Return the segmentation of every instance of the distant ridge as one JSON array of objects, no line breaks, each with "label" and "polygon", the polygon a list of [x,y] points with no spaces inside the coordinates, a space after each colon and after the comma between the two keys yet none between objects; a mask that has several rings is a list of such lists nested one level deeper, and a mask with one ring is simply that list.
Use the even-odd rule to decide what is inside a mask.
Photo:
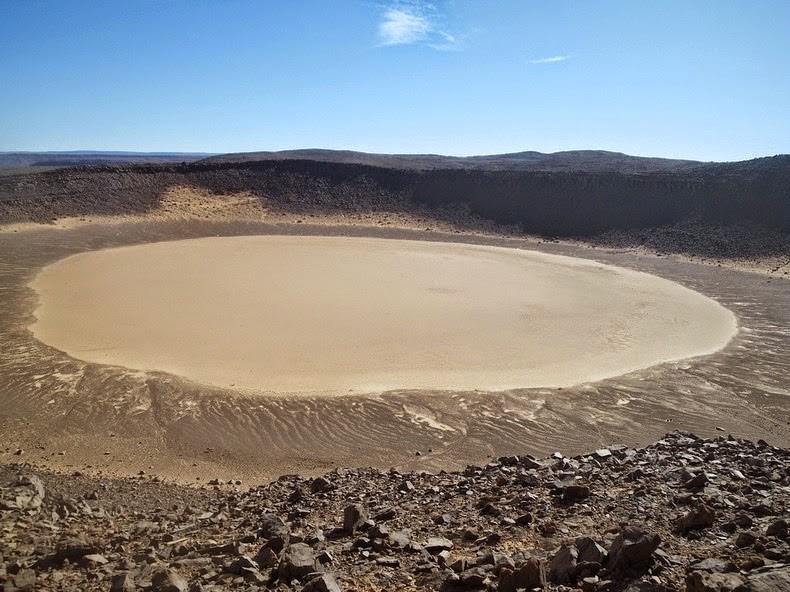
[{"label": "distant ridge", "polygon": [[707,164],[699,161],[632,156],[621,153],[599,150],[582,150],[547,153],[532,151],[492,155],[458,157],[429,154],[379,154],[342,150],[304,149],[271,152],[232,153],[205,158],[205,162],[241,162],[291,160],[302,160],[416,170],[426,170],[543,171],[644,173],[689,171]]},{"label": "distant ridge", "polygon": [[54,167],[108,164],[158,163],[181,162],[193,162],[214,154],[212,153],[171,152],[141,152],[77,150],[73,151],[52,151],[32,152],[26,151],[0,152],[0,169],[32,167]]}]

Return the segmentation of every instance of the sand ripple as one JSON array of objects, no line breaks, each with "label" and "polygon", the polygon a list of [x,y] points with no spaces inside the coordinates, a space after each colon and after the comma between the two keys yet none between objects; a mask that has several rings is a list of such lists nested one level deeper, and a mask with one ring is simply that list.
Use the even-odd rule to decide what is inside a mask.
[{"label": "sand ripple", "polygon": [[[674,428],[709,435],[725,432],[766,440],[779,446],[790,446],[790,356],[790,293],[785,282],[767,282],[764,277],[726,270],[597,251],[547,246],[560,254],[593,256],[601,261],[658,274],[718,300],[736,313],[742,331],[724,350],[705,357],[662,364],[610,379],[564,388],[519,389],[502,392],[403,390],[365,396],[264,398],[193,383],[165,373],[131,371],[122,367],[80,362],[36,340],[28,330],[37,298],[27,285],[44,265],[80,251],[165,239],[275,231],[289,232],[291,228],[191,223],[80,228],[72,231],[40,231],[0,237],[0,426],[8,460],[17,446],[26,449],[26,459],[56,467],[104,470],[133,474],[152,465],[158,473],[190,481],[198,476],[241,477],[250,482],[289,472],[319,472],[334,466],[374,465],[434,470],[484,462],[488,455],[519,453],[546,454],[558,449],[568,454],[618,442],[640,445]],[[307,227],[298,232],[326,231]],[[518,245],[500,239],[496,244]],[[419,237],[402,231],[398,236]]]}]

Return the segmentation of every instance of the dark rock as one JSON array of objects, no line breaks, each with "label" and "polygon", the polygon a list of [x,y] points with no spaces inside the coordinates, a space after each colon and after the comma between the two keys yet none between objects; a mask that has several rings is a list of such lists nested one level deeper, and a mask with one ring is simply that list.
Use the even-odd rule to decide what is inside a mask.
[{"label": "dark rock", "polygon": [[441,552],[446,550],[448,551],[452,549],[454,545],[451,541],[444,537],[431,537],[425,545],[425,549],[430,553],[435,555]]},{"label": "dark rock", "polygon": [[721,525],[721,530],[727,533],[731,534],[735,533],[738,529],[738,527],[735,523],[734,521],[728,521]]},{"label": "dark rock", "polygon": [[656,532],[636,527],[630,526],[625,528],[623,532],[616,537],[611,546],[607,566],[610,571],[617,572],[632,570],[642,570],[648,566],[654,553],[661,541],[660,537]]},{"label": "dark rock", "polygon": [[784,519],[778,519],[769,525],[766,530],[766,536],[773,536],[783,540],[788,538],[788,522]]},{"label": "dark rock", "polygon": [[335,488],[334,484],[328,479],[324,477],[317,477],[311,482],[310,487],[311,494],[324,493],[331,491]]},{"label": "dark rock", "polygon": [[491,551],[486,552],[481,554],[476,558],[475,564],[479,566],[492,566],[496,564],[499,558],[499,555]]},{"label": "dark rock", "polygon": [[741,532],[736,538],[735,543],[736,547],[740,548],[744,548],[752,546],[756,542],[756,537],[753,533],[749,532]]},{"label": "dark rock", "polygon": [[309,574],[320,570],[312,548],[304,543],[296,543],[287,548],[279,565],[277,572],[280,579],[284,581],[289,582],[294,579],[301,579]]},{"label": "dark rock", "polygon": [[448,592],[459,591],[464,590],[464,586],[460,582],[460,576],[454,573],[450,573],[445,579],[442,583],[441,587],[439,588],[439,592]]},{"label": "dark rock", "polygon": [[607,557],[607,553],[605,549],[590,537],[580,537],[575,540],[574,544],[578,552],[577,562],[591,562],[600,564],[604,563]]},{"label": "dark rock", "polygon": [[542,567],[540,559],[536,557],[529,557],[526,561],[519,565],[515,573],[517,586],[528,588],[538,587],[544,585],[542,573]]},{"label": "dark rock", "polygon": [[529,513],[526,513],[516,518],[516,524],[521,526],[525,526],[530,524],[533,520],[533,516]]},{"label": "dark rock", "polygon": [[682,487],[689,490],[696,491],[703,489],[708,482],[709,481],[707,475],[703,472],[698,474],[683,482]]},{"label": "dark rock", "polygon": [[548,579],[552,582],[558,584],[566,584],[574,582],[576,577],[576,567],[578,556],[578,550],[573,546],[566,545],[560,548],[551,561],[549,568]]},{"label": "dark rock", "polygon": [[153,592],[185,592],[188,587],[187,583],[178,573],[171,569],[161,569],[153,573],[151,580]]},{"label": "dark rock", "polygon": [[461,573],[459,579],[461,585],[467,589],[471,589],[483,587],[488,576],[486,572],[480,568],[475,567],[467,570]]},{"label": "dark rock", "polygon": [[590,496],[590,488],[585,485],[569,485],[562,490],[562,500],[566,503],[574,503]]},{"label": "dark rock", "polygon": [[196,532],[200,529],[200,525],[196,523],[190,523],[185,525],[178,528],[171,530],[169,534],[165,535],[163,538],[166,542],[173,541],[182,537],[188,534],[191,534]]},{"label": "dark rock", "polygon": [[404,480],[399,486],[399,490],[403,492],[410,492],[414,490],[415,488],[414,484],[409,480]]},{"label": "dark rock", "polygon": [[[199,487],[186,490],[147,478],[124,481],[109,477],[46,474],[47,496],[40,508],[0,510],[0,590],[16,590],[33,568],[36,590],[109,590],[117,592],[155,591],[164,571],[175,570],[196,590],[260,592],[266,589],[336,592],[341,579],[356,589],[439,589],[464,591],[519,592],[543,588],[564,592],[661,592],[685,590],[684,579],[692,592],[754,592],[752,586],[771,592],[787,589],[787,509],[790,505],[789,451],[733,439],[702,440],[671,433],[662,441],[645,449],[611,450],[611,457],[590,454],[569,458],[561,455],[533,466],[522,457],[505,457],[462,472],[385,472],[375,469],[338,470],[318,479],[290,475],[247,491]],[[19,492],[31,500],[38,488],[15,477],[18,466],[0,467],[0,480],[12,483],[0,489],[0,499],[8,501]],[[370,509],[373,520],[357,520],[353,534],[340,528],[339,516],[349,503]],[[681,506],[690,516],[657,547],[656,533],[674,525],[671,508]],[[562,502],[565,489],[585,483],[594,493],[577,505]],[[702,503],[715,510],[711,528],[697,532],[699,514],[708,514]],[[704,473],[704,493],[682,488]],[[637,534],[622,526],[636,519]],[[408,482],[415,487],[405,494],[399,488]]]},{"label": "dark rock", "polygon": [[681,534],[686,533],[691,530],[703,529],[711,526],[715,523],[716,514],[715,510],[705,504],[701,504],[678,518],[675,523],[677,529]]},{"label": "dark rock", "polygon": [[374,521],[379,522],[385,522],[394,518],[397,514],[396,510],[390,507],[383,510],[378,513],[373,517]]},{"label": "dark rock", "polygon": [[584,562],[578,561],[576,568],[576,579],[583,579],[588,577],[595,576],[602,570],[602,564],[597,562]]},{"label": "dark rock", "polygon": [[202,549],[201,552],[208,555],[228,555],[234,553],[236,550],[236,546],[232,543],[228,543],[223,545],[211,545]]},{"label": "dark rock", "polygon": [[717,558],[708,558],[703,560],[692,563],[689,567],[690,570],[696,570],[712,572],[723,572],[736,571],[736,567],[726,560]]},{"label": "dark rock", "polygon": [[245,582],[251,582],[261,584],[268,582],[269,578],[258,570],[257,568],[251,567],[240,567],[239,573],[243,578]]},{"label": "dark rock", "polygon": [[263,547],[256,556],[255,560],[259,567],[260,568],[270,568],[276,565],[278,560],[278,556],[276,552],[271,548],[267,547]]},{"label": "dark rock", "polygon": [[516,565],[513,559],[506,555],[502,555],[497,558],[494,567],[494,573],[498,574],[502,569],[509,569],[514,570],[516,569]]},{"label": "dark rock", "polygon": [[272,514],[263,514],[261,517],[259,536],[266,541],[266,547],[270,548],[278,553],[287,546],[290,540],[290,529],[279,516]]},{"label": "dark rock", "polygon": [[334,574],[325,573],[309,581],[302,590],[302,592],[343,592],[343,589]]},{"label": "dark rock", "polygon": [[110,592],[136,592],[138,588],[137,587],[134,579],[131,574],[127,572],[127,573],[116,574],[112,577],[110,589]]},{"label": "dark rock", "polygon": [[364,507],[358,504],[352,504],[344,508],[343,523],[343,530],[349,533],[353,533],[361,527],[366,522],[368,515]]},{"label": "dark rock", "polygon": [[538,587],[543,587],[541,563],[537,557],[532,557],[519,565],[516,569],[504,568],[500,571],[498,581],[498,592],[515,592],[520,589],[530,589]]},{"label": "dark rock", "polygon": [[352,548],[362,549],[366,549],[372,547],[372,543],[370,538],[361,536],[354,540],[352,544]]},{"label": "dark rock", "polygon": [[77,561],[84,556],[98,553],[99,550],[96,545],[82,537],[72,537],[60,541],[56,544],[55,551],[55,559],[60,562],[67,560],[73,562]]},{"label": "dark rock", "polygon": [[767,559],[775,561],[780,561],[785,559],[789,557],[790,555],[787,551],[777,548],[768,548],[763,551],[763,556]]},{"label": "dark rock", "polygon": [[750,528],[754,525],[754,521],[752,517],[744,513],[740,513],[733,518],[733,522],[739,527],[744,528]]}]

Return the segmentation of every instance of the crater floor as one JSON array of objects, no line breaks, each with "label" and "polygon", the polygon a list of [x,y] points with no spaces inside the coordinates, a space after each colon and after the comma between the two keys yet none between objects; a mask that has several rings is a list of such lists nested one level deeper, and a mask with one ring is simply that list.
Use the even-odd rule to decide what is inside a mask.
[{"label": "crater floor", "polygon": [[44,268],[33,283],[40,300],[33,331],[36,337],[80,360],[137,369],[163,371],[209,385],[268,393],[311,393],[381,392],[395,389],[500,390],[519,388],[568,386],[615,376],[660,363],[714,352],[724,346],[736,332],[735,316],[715,301],[679,284],[647,274],[575,258],[494,246],[374,238],[287,236],[239,236],[162,242],[79,253]]}]

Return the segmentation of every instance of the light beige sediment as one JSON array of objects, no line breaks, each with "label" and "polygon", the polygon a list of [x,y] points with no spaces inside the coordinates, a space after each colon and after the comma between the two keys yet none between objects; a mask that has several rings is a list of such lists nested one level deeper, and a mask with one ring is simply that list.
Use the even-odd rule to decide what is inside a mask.
[{"label": "light beige sediment", "polygon": [[658,277],[588,261],[507,248],[417,241],[334,237],[252,236],[197,239],[140,245],[78,254],[45,267],[32,284],[41,299],[32,329],[36,337],[78,359],[133,368],[164,371],[209,384],[271,394],[373,392],[395,389],[465,389],[498,390],[522,387],[570,385],[605,378],[663,362],[711,353],[723,347],[737,331],[734,315],[705,296]]}]

